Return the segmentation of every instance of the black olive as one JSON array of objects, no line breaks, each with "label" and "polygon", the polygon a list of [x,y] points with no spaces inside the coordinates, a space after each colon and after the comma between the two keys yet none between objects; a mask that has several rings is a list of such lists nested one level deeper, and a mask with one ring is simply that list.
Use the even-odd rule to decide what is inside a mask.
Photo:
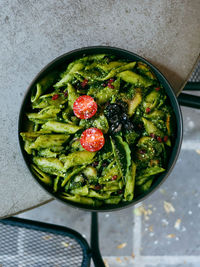
[{"label": "black olive", "polygon": [[111,104],[110,106],[112,107],[110,108],[117,109],[119,108],[119,105],[117,104]]},{"label": "black olive", "polygon": [[126,113],[122,113],[121,117],[123,121],[128,121],[128,117]]},{"label": "black olive", "polygon": [[119,100],[118,103],[121,107],[124,112],[126,112],[128,107],[128,104],[125,102],[121,100]]},{"label": "black olive", "polygon": [[130,131],[134,129],[134,128],[133,124],[129,121],[128,121],[125,123],[124,124],[125,129]]},{"label": "black olive", "polygon": [[120,116],[121,112],[120,106],[119,106],[116,104],[111,104],[107,106],[105,110],[105,114],[108,119],[111,120],[112,120],[112,117],[119,114]]},{"label": "black olive", "polygon": [[114,104],[108,104],[106,107],[106,111],[110,111],[112,109],[112,105]]},{"label": "black olive", "polygon": [[121,122],[116,129],[114,131],[115,133],[121,131],[122,127],[122,126]]},{"label": "black olive", "polygon": [[110,122],[113,123],[114,123],[120,120],[119,116],[116,114],[114,115],[110,118]]},{"label": "black olive", "polygon": [[111,125],[109,130],[110,130],[111,133],[113,133],[115,129],[115,125]]},{"label": "black olive", "polygon": [[109,119],[113,116],[117,114],[118,113],[114,110],[110,110],[106,112],[106,114],[109,118]]},{"label": "black olive", "polygon": [[129,120],[129,118],[127,114],[126,115],[127,107],[128,107],[127,103],[120,100],[116,103],[110,104],[107,105],[105,109],[105,114],[109,122],[110,126],[110,132],[112,133],[116,133],[120,131],[121,131],[122,127],[123,125],[126,130],[131,130],[133,129],[133,125]]},{"label": "black olive", "polygon": [[121,131],[122,125],[120,122],[115,122],[117,123],[112,124],[110,128],[111,133],[116,133],[120,131]]},{"label": "black olive", "polygon": [[119,105],[117,104],[111,104],[107,106],[106,109],[108,112],[113,111],[116,113],[120,112],[120,110],[121,110]]},{"label": "black olive", "polygon": [[110,129],[111,133],[114,132],[115,129],[115,125],[111,125]]}]

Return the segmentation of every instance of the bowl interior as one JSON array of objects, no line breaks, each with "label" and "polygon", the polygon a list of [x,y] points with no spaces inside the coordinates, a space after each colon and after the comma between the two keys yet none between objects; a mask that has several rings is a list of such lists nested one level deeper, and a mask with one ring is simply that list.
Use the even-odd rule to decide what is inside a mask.
[{"label": "bowl interior", "polygon": [[[168,176],[172,170],[176,162],[179,153],[182,140],[182,117],[180,109],[175,95],[172,88],[166,78],[161,74],[159,70],[146,60],[138,55],[128,51],[117,48],[111,47],[105,47],[100,46],[96,47],[89,47],[78,49],[62,55],[51,62],[47,66],[43,68],[31,83],[24,98],[21,108],[19,118],[19,123],[18,132],[20,145],[23,156],[27,166],[30,171],[39,184],[44,188],[54,197],[72,206],[92,211],[109,211],[121,209],[137,203],[141,201],[155,191],[164,181]],[[171,155],[168,162],[167,170],[162,174],[156,178],[151,187],[145,194],[142,194],[133,199],[131,202],[123,202],[116,205],[112,205],[95,208],[61,199],[52,192],[49,187],[44,185],[31,170],[30,166],[31,162],[30,157],[24,150],[24,146],[23,141],[20,135],[20,132],[26,131],[27,121],[25,114],[30,107],[30,101],[31,93],[35,86],[35,85],[42,77],[55,70],[61,70],[66,68],[69,63],[77,58],[81,57],[85,55],[96,54],[100,53],[113,54],[119,57],[134,61],[141,61],[145,63],[150,66],[156,76],[165,89],[165,91],[169,98],[175,114],[176,120],[176,129],[177,129],[175,141],[172,150]]]}]

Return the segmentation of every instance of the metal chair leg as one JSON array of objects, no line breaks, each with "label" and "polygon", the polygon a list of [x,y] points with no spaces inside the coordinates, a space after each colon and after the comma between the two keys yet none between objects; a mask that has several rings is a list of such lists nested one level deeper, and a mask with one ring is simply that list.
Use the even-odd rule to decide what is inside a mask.
[{"label": "metal chair leg", "polygon": [[185,91],[189,90],[187,91],[199,91],[200,89],[200,82],[188,82],[185,86],[183,90]]},{"label": "metal chair leg", "polygon": [[98,216],[97,212],[92,212],[91,215],[91,242],[90,242],[92,253],[92,257],[95,267],[105,267],[105,265],[102,258],[99,248],[98,228]]}]

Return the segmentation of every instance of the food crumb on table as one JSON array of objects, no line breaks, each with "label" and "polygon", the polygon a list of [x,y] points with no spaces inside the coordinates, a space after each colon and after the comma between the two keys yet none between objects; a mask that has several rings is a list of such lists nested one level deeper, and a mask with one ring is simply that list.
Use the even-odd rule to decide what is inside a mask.
[{"label": "food crumb on table", "polygon": [[169,234],[165,237],[168,238],[175,238],[177,236],[174,234]]},{"label": "food crumb on table", "polygon": [[108,261],[105,259],[103,259],[105,266],[105,267],[109,267]]},{"label": "food crumb on table", "polygon": [[162,219],[162,226],[164,226],[164,227],[168,225],[169,223],[166,219]]},{"label": "food crumb on table", "polygon": [[136,216],[140,216],[144,215],[144,219],[147,220],[149,220],[149,216],[152,214],[152,210],[150,209],[146,209],[144,205],[139,206],[138,208],[134,209],[134,212]]},{"label": "food crumb on table", "polygon": [[116,259],[117,262],[122,263],[122,261],[118,256]]},{"label": "food crumb on table", "polygon": [[149,226],[149,231],[152,232],[153,232],[153,226],[151,226],[153,225]]},{"label": "food crumb on table", "polygon": [[198,149],[197,148],[196,153],[200,155],[200,149]]},{"label": "food crumb on table", "polygon": [[177,219],[174,225],[174,227],[175,229],[180,230],[181,221],[180,217],[179,219]]},{"label": "food crumb on table", "polygon": [[175,208],[173,206],[170,202],[164,201],[164,208],[166,212],[166,213],[170,213],[170,212],[174,213],[175,212]]},{"label": "food crumb on table", "polygon": [[122,243],[117,246],[118,249],[122,249],[127,246],[127,243]]}]

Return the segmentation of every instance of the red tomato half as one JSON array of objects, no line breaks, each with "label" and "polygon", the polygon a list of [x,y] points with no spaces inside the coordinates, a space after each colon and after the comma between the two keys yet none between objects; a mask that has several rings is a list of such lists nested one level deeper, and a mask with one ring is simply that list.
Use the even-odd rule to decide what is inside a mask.
[{"label": "red tomato half", "polygon": [[83,148],[88,151],[92,152],[100,150],[104,145],[105,141],[103,134],[100,129],[96,128],[89,128],[84,131],[81,136],[80,142]]},{"label": "red tomato half", "polygon": [[97,104],[92,97],[87,95],[84,95],[77,98],[73,105],[73,109],[75,116],[81,119],[87,119],[93,117],[97,110]]}]

